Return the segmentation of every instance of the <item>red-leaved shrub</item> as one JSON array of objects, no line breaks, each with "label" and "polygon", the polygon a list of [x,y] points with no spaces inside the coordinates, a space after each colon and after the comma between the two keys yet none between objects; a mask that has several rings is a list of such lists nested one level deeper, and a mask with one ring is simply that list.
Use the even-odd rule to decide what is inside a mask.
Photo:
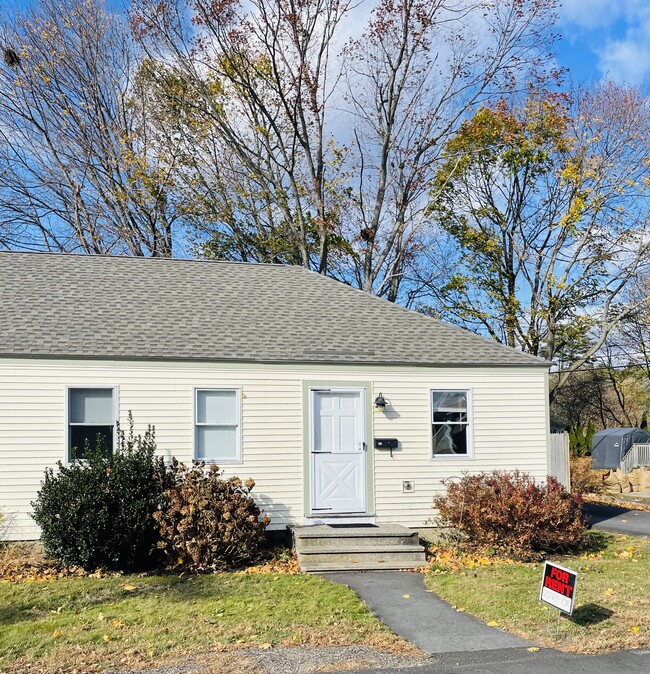
[{"label": "red-leaved shrub", "polygon": [[524,560],[539,558],[543,552],[568,553],[584,547],[589,539],[580,496],[567,492],[555,478],[549,476],[547,483],[537,484],[527,473],[494,471],[475,475],[464,475],[460,481],[449,485],[447,493],[434,499],[434,507],[438,512],[438,524],[448,529],[447,537],[468,550],[490,550],[497,554]]},{"label": "red-leaved shrub", "polygon": [[271,519],[262,516],[250,493],[254,486],[252,478],[243,482],[237,477],[223,479],[217,465],[211,465],[207,472],[203,463],[195,462],[189,467],[174,460],[171,468],[172,484],[163,494],[164,506],[154,514],[154,519],[158,522],[161,539],[157,546],[164,551],[169,567],[197,572],[235,567],[254,558],[265,543],[265,529]]}]

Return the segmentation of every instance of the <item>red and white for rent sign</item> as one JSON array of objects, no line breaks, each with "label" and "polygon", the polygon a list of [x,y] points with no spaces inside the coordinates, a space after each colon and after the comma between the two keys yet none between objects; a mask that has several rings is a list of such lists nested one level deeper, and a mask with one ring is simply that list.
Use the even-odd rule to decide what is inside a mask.
[{"label": "red and white for rent sign", "polygon": [[546,561],[544,566],[542,582],[540,593],[540,601],[544,602],[558,609],[566,614],[571,615],[573,611],[574,600],[577,582],[577,572],[562,567],[552,562]]}]

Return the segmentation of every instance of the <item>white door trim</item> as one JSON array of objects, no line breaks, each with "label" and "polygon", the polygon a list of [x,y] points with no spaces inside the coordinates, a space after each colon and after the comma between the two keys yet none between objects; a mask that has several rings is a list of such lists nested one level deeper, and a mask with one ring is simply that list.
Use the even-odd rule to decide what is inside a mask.
[{"label": "white door trim", "polygon": [[[366,387],[360,386],[349,387],[325,386],[309,386],[309,484],[310,488],[309,501],[309,514],[305,517],[314,518],[323,518],[347,515],[354,517],[367,517],[369,513],[368,506],[368,474],[367,470],[368,462],[368,450],[366,426]],[[363,510],[352,512],[343,512],[318,509],[314,509],[315,485],[315,400],[315,394],[320,392],[327,393],[359,393],[361,435],[364,446],[362,453]]]}]

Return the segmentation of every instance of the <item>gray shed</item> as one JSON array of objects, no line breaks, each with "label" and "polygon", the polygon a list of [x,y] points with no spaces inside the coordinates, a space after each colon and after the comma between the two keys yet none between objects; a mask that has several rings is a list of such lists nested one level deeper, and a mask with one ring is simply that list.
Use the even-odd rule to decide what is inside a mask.
[{"label": "gray shed", "polygon": [[602,430],[594,435],[592,441],[592,467],[595,469],[611,469],[619,467],[622,459],[632,446],[634,444],[650,442],[650,434],[646,431],[636,428],[615,428]]}]

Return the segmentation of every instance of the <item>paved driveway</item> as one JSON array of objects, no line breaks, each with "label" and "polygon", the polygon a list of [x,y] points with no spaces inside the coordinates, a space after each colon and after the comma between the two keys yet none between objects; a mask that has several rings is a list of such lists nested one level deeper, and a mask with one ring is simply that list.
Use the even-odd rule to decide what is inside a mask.
[{"label": "paved driveway", "polygon": [[569,654],[547,649],[532,653],[524,649],[506,649],[474,652],[452,653],[434,656],[421,667],[402,669],[385,669],[363,670],[363,674],[436,674],[457,672],[483,674],[573,674],[577,673],[590,674],[637,674],[650,672],[650,650],[623,651],[595,656]]},{"label": "paved driveway", "polygon": [[650,537],[650,512],[633,510],[612,506],[592,504],[585,504],[585,510],[589,517],[589,523],[595,529],[607,532]]}]

